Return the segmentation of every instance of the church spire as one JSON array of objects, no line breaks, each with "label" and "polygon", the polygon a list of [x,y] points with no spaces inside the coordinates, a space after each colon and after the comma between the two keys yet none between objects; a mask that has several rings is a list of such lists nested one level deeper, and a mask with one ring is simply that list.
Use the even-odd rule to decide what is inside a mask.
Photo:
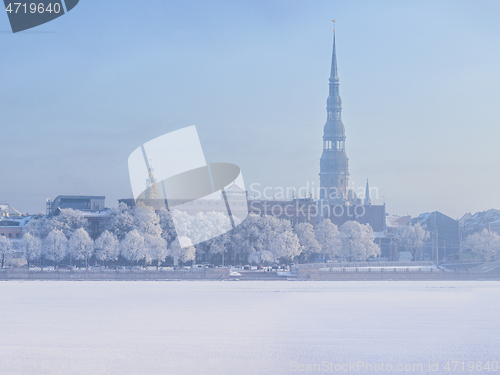
[{"label": "church spire", "polygon": [[335,31],[334,29],[333,38],[333,46],[332,59],[331,68],[330,83],[332,83],[336,81],[338,83],[339,80],[337,66],[336,50],[335,37]]},{"label": "church spire", "polygon": [[320,160],[320,197],[334,204],[345,204],[347,196],[348,178],[349,174],[348,169],[348,160],[345,148],[345,129],[341,119],[342,103],[339,92],[339,81],[337,67],[335,30],[334,29],[333,40],[333,46],[331,72],[329,80],[329,95],[327,99],[327,120],[324,127],[323,138],[323,153]]},{"label": "church spire", "polygon": [[369,182],[367,178],[367,180],[365,194],[364,205],[366,206],[370,206],[372,204],[370,196]]}]

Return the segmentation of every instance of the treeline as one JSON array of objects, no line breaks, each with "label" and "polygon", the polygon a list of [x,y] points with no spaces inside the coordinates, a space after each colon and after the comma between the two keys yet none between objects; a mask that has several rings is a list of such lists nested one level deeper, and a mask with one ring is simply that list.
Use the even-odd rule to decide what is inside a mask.
[{"label": "treeline", "polygon": [[193,215],[173,211],[177,225],[183,225],[183,233],[188,233],[187,237],[177,238],[171,213],[166,210],[155,211],[144,206],[130,208],[122,204],[112,209],[104,232],[94,241],[88,234],[89,224],[82,212],[70,209],[63,209],[58,216],[30,220],[23,238],[15,246],[5,237],[0,239],[0,259],[3,265],[6,255],[11,251],[22,251],[29,264],[53,265],[63,263],[84,265],[101,264],[169,265],[194,261],[228,265],[252,263],[268,265],[293,261],[302,263],[321,258],[325,260],[342,259],[349,261],[379,256],[381,250],[374,242],[373,232],[370,226],[351,221],[338,227],[326,219],[315,227],[309,223],[300,223],[293,227],[288,220],[280,220],[272,216],[259,216],[251,213],[240,225],[226,233],[193,246],[189,238],[196,238],[197,234],[216,232],[215,227],[227,224],[227,216],[217,212],[200,213]]}]

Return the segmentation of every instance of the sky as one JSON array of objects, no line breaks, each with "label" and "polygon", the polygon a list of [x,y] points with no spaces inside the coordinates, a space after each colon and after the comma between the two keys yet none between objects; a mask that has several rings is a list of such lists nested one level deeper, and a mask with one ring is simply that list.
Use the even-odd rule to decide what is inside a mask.
[{"label": "sky", "polygon": [[49,23],[12,35],[6,14],[0,15],[0,135],[2,156],[0,166],[0,201],[6,201],[23,213],[45,212],[45,200],[60,195],[105,195],[108,208],[117,205],[117,199],[131,197],[127,158],[138,146],[161,135],[195,124],[208,162],[229,162],[239,166],[251,195],[258,188],[317,188],[332,50],[332,19],[336,19],[337,55],[351,187],[359,190],[369,178],[374,204],[386,204],[388,214],[413,216],[437,210],[454,218],[500,206],[498,162],[500,131],[500,28],[498,24],[500,1],[390,1],[320,0],[310,1],[252,0],[112,1],[82,0],[71,12]]}]

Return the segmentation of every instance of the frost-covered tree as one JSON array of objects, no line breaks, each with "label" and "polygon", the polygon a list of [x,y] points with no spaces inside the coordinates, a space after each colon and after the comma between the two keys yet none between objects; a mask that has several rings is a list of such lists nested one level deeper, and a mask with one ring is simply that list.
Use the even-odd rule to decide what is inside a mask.
[{"label": "frost-covered tree", "polygon": [[94,246],[96,258],[97,259],[103,262],[112,261],[117,260],[120,252],[119,242],[113,233],[107,230],[100,235],[100,236],[95,242]]},{"label": "frost-covered tree", "polygon": [[[280,220],[273,216],[267,215],[261,216],[253,214],[249,214],[243,222],[232,234],[232,242],[231,246],[235,254],[237,251],[251,262],[256,262],[260,260],[262,262],[272,262],[276,259],[271,249],[271,245],[273,241],[277,236],[286,231],[293,232],[290,222],[286,220]],[[269,253],[263,253],[269,250],[273,255],[269,256]]]},{"label": "frost-covered tree", "polygon": [[231,230],[232,228],[231,220],[227,214],[224,214],[218,211],[210,211],[206,212],[200,212],[195,215],[193,224],[196,228],[196,234],[193,238],[199,242],[205,241],[208,239],[212,239],[217,237]]},{"label": "frost-covered tree", "polygon": [[171,213],[172,218],[174,223],[175,223],[175,227],[177,234],[187,237],[191,238],[193,234],[192,233],[194,216],[189,214],[185,211],[174,209]]},{"label": "frost-covered tree", "polygon": [[154,260],[156,263],[158,268],[160,264],[164,262],[169,253],[166,240],[161,237],[157,236],[150,236],[150,238],[146,240],[148,262]]},{"label": "frost-covered tree", "polygon": [[131,262],[139,262],[144,259],[146,255],[144,243],[144,237],[135,229],[126,234],[125,238],[121,242],[121,255],[126,259]]},{"label": "frost-covered tree", "polygon": [[380,256],[381,252],[380,248],[374,241],[373,231],[370,225],[366,224],[368,225],[364,225],[365,228],[363,232],[363,236],[362,240],[363,242],[363,246],[361,246],[359,254],[361,258],[363,258],[367,260],[372,257],[376,257]]},{"label": "frost-covered tree", "polygon": [[364,225],[354,221],[347,221],[339,229],[341,241],[341,255],[349,261],[352,261],[357,258],[362,258],[366,259],[372,256],[378,255],[380,251],[378,247],[374,242],[373,231],[369,225]]},{"label": "frost-covered tree", "polygon": [[466,238],[463,244],[463,248],[469,250],[473,253],[482,257],[487,261],[494,259],[496,254],[500,253],[500,236],[496,233],[486,229],[484,229],[480,232],[474,233]]},{"label": "frost-covered tree", "polygon": [[1,268],[4,268],[5,261],[7,256],[11,251],[12,248],[12,244],[10,239],[4,236],[0,236],[0,256]]},{"label": "frost-covered tree", "polygon": [[144,235],[155,236],[160,237],[162,230],[160,224],[160,219],[153,209],[149,208],[145,206],[136,207],[133,212],[133,224],[134,228]]},{"label": "frost-covered tree", "polygon": [[250,213],[240,226],[237,227],[231,234],[232,259],[233,263],[236,263],[236,256],[240,259],[252,256],[252,259],[257,259],[253,253],[261,253],[264,249],[264,243],[266,235],[262,232],[266,230],[264,227],[264,219],[258,215]]},{"label": "frost-covered tree", "polygon": [[196,246],[198,252],[204,251],[208,260],[211,256],[221,254],[222,256],[222,261],[224,264],[224,256],[227,249],[226,246],[229,240],[229,236],[227,232],[232,229],[231,221],[228,215],[217,211],[208,211],[210,212],[199,213],[194,216],[192,224],[196,229],[193,239],[197,241],[203,241]]},{"label": "frost-covered tree", "polygon": [[40,239],[29,233],[25,233],[19,243],[19,249],[24,252],[25,257],[27,261],[28,267],[29,269],[30,264],[40,259],[42,250],[41,241]]},{"label": "frost-covered tree", "polygon": [[67,209],[62,209],[58,215],[50,219],[51,230],[58,230],[62,231],[65,235],[68,240],[74,232],[78,229],[82,228],[86,230],[88,229],[88,221],[84,217],[81,211],[69,208]]},{"label": "frost-covered tree", "polygon": [[166,241],[168,246],[174,241],[177,235],[172,217],[171,212],[165,209],[162,209],[157,212],[157,214],[160,220],[160,226],[162,230],[161,237]]},{"label": "frost-covered tree", "polygon": [[424,241],[428,239],[430,235],[421,225],[419,222],[415,224],[409,224],[402,230],[398,233],[397,238],[397,242],[403,246],[409,251],[411,252],[413,260],[414,261],[416,260],[417,252],[424,242]]},{"label": "frost-covered tree", "polygon": [[249,214],[242,224],[233,231],[231,235],[231,244],[228,246],[233,249],[233,253],[240,252],[240,261],[246,257],[250,263],[256,263],[275,262],[275,257],[271,249],[271,245],[276,236],[286,231],[293,231],[289,221],[281,221],[275,217],[266,215],[260,216],[253,214]]},{"label": "frost-covered tree", "polygon": [[90,257],[92,257],[94,250],[94,243],[88,234],[83,228],[78,228],[80,229],[75,230],[71,236],[68,243],[68,251],[71,257],[75,259],[80,261],[85,260],[86,267],[88,267],[88,261]]},{"label": "frost-covered tree", "polygon": [[222,256],[222,263],[224,266],[225,260],[225,253],[227,250],[227,245],[230,239],[228,234],[226,233],[204,242],[203,246],[204,245],[207,250],[209,256],[221,254]]},{"label": "frost-covered tree", "polygon": [[107,230],[113,233],[118,240],[120,241],[124,239],[127,233],[128,233],[133,229],[133,225],[134,219],[130,212],[130,211],[126,204],[120,203],[118,207],[111,208],[111,218],[108,223]]},{"label": "frost-covered tree", "polygon": [[339,254],[341,244],[339,236],[339,232],[338,227],[334,224],[328,219],[323,219],[316,228],[315,232],[315,236],[319,245],[321,249],[321,253],[325,256],[325,262],[328,258],[332,259]]},{"label": "frost-covered tree", "polygon": [[44,258],[48,260],[53,261],[55,266],[59,262],[64,259],[67,253],[67,249],[68,241],[66,237],[62,231],[54,229],[49,233],[43,242],[43,249],[42,254]]},{"label": "frost-covered tree", "polygon": [[279,259],[288,260],[293,260],[294,256],[299,256],[301,252],[301,249],[297,235],[290,230],[286,230],[275,237],[271,243],[270,250],[276,263]]},{"label": "frost-covered tree", "polygon": [[294,227],[294,231],[299,239],[299,243],[301,247],[301,256],[305,261],[313,254],[317,254],[321,253],[321,248],[316,238],[313,226],[309,223],[299,223]]},{"label": "frost-covered tree", "polygon": [[46,216],[44,217],[35,217],[31,219],[25,228],[26,232],[29,233],[35,237],[42,240],[46,238],[48,234],[52,229],[51,219]]},{"label": "frost-covered tree", "polygon": [[174,260],[174,264],[176,264],[180,261],[182,263],[190,261],[195,259],[196,253],[195,247],[192,245],[192,241],[186,237],[181,237],[172,242],[171,248],[171,255]]}]

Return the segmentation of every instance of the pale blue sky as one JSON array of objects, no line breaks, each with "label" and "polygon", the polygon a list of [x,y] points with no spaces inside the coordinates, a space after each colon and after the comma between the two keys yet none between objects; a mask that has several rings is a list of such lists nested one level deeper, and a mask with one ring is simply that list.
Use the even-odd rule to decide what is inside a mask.
[{"label": "pale blue sky", "polygon": [[0,120],[2,147],[0,198],[23,212],[43,212],[46,198],[64,194],[106,195],[108,207],[131,195],[126,158],[138,146],[158,136],[191,124],[197,127],[208,162],[229,162],[241,166],[247,187],[252,183],[276,187],[317,185],[330,67],[333,17],[337,20],[337,52],[351,179],[355,186],[364,186],[367,177],[379,191],[378,203],[386,202],[388,213],[417,215],[423,212],[438,210],[457,219],[464,213],[500,207],[498,170],[500,129],[500,28],[498,21],[500,2],[492,1],[188,1],[108,1],[84,0],[68,14],[28,33],[10,34],[7,15],[0,15]]}]

